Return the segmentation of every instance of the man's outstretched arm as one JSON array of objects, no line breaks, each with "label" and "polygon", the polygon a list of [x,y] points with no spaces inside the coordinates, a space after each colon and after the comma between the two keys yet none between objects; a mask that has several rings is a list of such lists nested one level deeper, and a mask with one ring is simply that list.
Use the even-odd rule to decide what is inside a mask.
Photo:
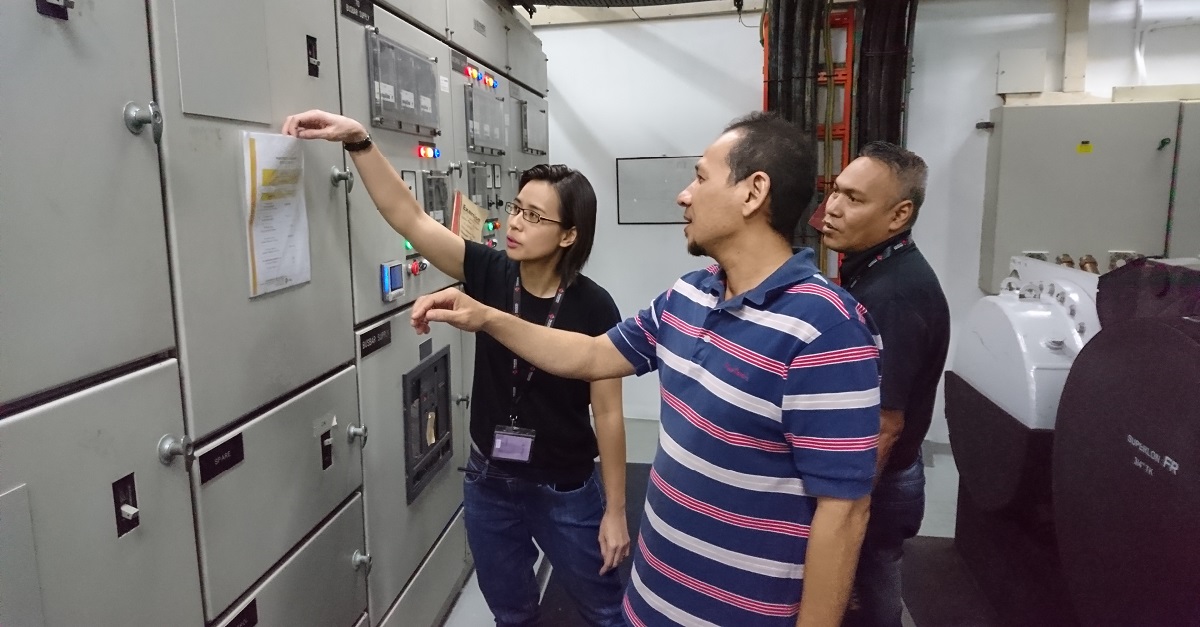
[{"label": "man's outstretched arm", "polygon": [[429,322],[443,322],[468,332],[483,331],[540,370],[560,377],[592,381],[628,376],[635,373],[634,367],[617,349],[606,335],[595,337],[534,324],[502,311],[482,305],[459,290],[451,288],[434,294],[421,297],[415,302],[412,312],[412,325],[419,334],[429,333]]}]

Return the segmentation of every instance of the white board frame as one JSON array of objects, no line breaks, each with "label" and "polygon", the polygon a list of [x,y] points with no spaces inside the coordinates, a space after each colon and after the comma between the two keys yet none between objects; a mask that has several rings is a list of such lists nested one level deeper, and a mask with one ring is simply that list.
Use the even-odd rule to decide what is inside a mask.
[{"label": "white board frame", "polygon": [[700,156],[629,157],[616,159],[617,208],[618,224],[684,224],[683,209],[676,204],[675,197],[694,180],[694,167]]}]

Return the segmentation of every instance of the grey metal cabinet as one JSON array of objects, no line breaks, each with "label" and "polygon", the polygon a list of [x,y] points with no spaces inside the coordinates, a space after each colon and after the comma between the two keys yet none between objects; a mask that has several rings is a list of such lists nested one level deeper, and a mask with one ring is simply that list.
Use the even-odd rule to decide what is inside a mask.
[{"label": "grey metal cabinet", "polygon": [[158,446],[163,435],[180,436],[183,426],[177,362],[169,360],[0,421],[0,598],[0,624],[7,626],[43,625],[50,627],[141,625],[203,626],[203,620],[187,470],[181,458],[160,460]]},{"label": "grey metal cabinet", "polygon": [[5,2],[0,7],[0,117],[6,121],[0,158],[0,404],[171,349],[175,343],[157,148],[151,125],[135,135],[123,120],[127,103],[148,115],[153,96],[149,46],[145,35],[146,7],[140,2],[102,2],[64,15],[67,20],[39,13],[33,2]]},{"label": "grey metal cabinet", "polygon": [[[243,131],[277,133],[286,115],[316,107],[337,112],[340,105],[337,63],[335,4],[319,0],[166,0],[156,3],[154,23],[157,88],[165,125],[162,149],[180,345],[190,434],[197,440],[353,359],[351,289],[344,184],[330,177],[332,170],[345,168],[340,146],[326,142],[303,143],[303,185],[311,275],[310,281],[251,298]],[[311,36],[317,67],[311,68],[305,44]]]},{"label": "grey metal cabinet", "polygon": [[1170,146],[1176,139],[1180,103],[1174,101],[1145,103],[1116,103],[1058,106],[1010,106],[992,110],[995,127],[990,141],[982,239],[979,285],[982,290],[993,294],[1008,271],[1010,257],[1028,252],[1046,252],[1051,260],[1064,252],[1076,259],[1091,253],[1107,271],[1109,251],[1131,251],[1146,255],[1163,255],[1174,153]]}]

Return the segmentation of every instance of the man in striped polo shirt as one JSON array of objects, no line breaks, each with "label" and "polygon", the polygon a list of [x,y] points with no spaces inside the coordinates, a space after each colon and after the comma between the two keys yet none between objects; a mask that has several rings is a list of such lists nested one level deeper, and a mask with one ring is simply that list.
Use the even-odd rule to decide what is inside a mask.
[{"label": "man in striped polo shirt", "polygon": [[597,338],[536,326],[479,304],[454,289],[421,298],[413,308],[413,327],[427,333],[429,321],[444,321],[464,330],[486,332],[540,369],[561,376],[593,380],[659,371],[662,399],[659,449],[653,464],[633,569],[624,607],[627,621],[633,626],[688,625],[838,626],[844,612],[868,515],[879,429],[878,340],[864,308],[818,273],[811,249],[792,255],[790,237],[814,190],[814,143],[795,126],[770,114],[753,114],[730,125],[697,162],[695,180],[679,195],[689,252],[716,258],[717,265],[682,277],[645,310]]}]

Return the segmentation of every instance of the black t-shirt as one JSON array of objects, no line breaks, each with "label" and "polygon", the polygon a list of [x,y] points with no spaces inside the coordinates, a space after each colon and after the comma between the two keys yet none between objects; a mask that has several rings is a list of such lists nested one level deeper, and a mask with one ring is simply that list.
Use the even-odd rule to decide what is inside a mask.
[{"label": "black t-shirt", "polygon": [[[949,308],[936,274],[912,241],[911,232],[905,232],[871,250],[850,255],[844,259],[841,270],[842,285],[868,310],[882,336],[883,346],[881,361],[881,409],[900,410],[904,415],[903,430],[891,453],[885,470],[903,470],[915,461],[931,423],[938,385],[945,365],[951,330]],[[893,248],[905,241],[910,243],[902,248]],[[886,249],[893,249],[893,253],[886,256]]]},{"label": "black t-shirt", "polygon": [[[504,471],[529,481],[563,483],[584,481],[593,472],[598,446],[590,421],[590,383],[557,377],[538,370],[526,386],[529,364],[520,359],[519,375],[516,379],[520,396],[517,426],[537,431],[529,463],[496,460],[491,463]],[[490,336],[481,332],[476,334],[475,374],[472,394],[470,432],[475,446],[485,455],[490,456],[495,426],[510,424],[514,377],[512,371],[513,353]],[[464,260],[465,289],[468,295],[485,304],[509,313],[513,311],[514,286],[519,275],[519,265],[504,253],[474,242],[467,242]],[[620,321],[619,311],[607,291],[581,273],[564,292],[554,328],[597,336],[602,335]],[[546,323],[554,298],[537,298],[522,288],[520,312],[523,319],[541,325]]]}]

